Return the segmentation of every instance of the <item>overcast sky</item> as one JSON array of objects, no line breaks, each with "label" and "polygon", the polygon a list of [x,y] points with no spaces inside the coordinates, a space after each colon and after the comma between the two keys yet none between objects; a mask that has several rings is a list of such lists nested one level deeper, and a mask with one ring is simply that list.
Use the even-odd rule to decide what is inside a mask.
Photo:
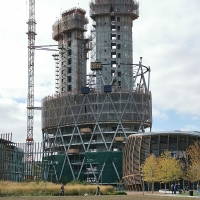
[{"label": "overcast sky", "polygon": [[[151,67],[151,88],[153,103],[153,131],[168,130],[179,130],[200,131],[200,11],[200,0],[140,0],[140,17],[133,24],[133,39],[134,63],[138,63],[140,55],[143,57],[143,64]],[[13,142],[25,142],[26,138],[27,116],[26,106],[28,81],[28,51],[27,49],[28,41],[26,33],[28,29],[28,25],[26,23],[28,19],[28,0],[7,0],[1,2],[0,11],[0,23],[1,27],[0,36],[1,52],[0,56],[1,60],[0,83],[0,134],[13,132]],[[60,18],[60,13],[73,7],[80,7],[86,10],[89,19],[89,0],[36,0],[36,19],[37,23],[36,28],[37,33],[36,40],[36,45],[44,45],[57,44],[52,39],[52,25],[56,19]],[[55,66],[51,51],[36,51],[35,58],[35,106],[41,106],[41,99],[47,95],[54,93]],[[42,141],[40,111],[36,110],[34,124],[34,140],[38,142]]]}]

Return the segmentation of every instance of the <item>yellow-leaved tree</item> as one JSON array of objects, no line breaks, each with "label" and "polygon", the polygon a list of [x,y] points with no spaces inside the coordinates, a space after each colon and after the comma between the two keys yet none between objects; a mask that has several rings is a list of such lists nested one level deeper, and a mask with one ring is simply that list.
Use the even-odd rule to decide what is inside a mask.
[{"label": "yellow-leaved tree", "polygon": [[200,152],[199,154],[200,150],[200,142],[196,141],[195,141],[193,145],[189,146],[189,147],[186,151],[187,156],[188,156],[190,164],[191,163],[199,163],[200,165]]},{"label": "yellow-leaved tree", "polygon": [[143,168],[144,176],[144,181],[149,182],[147,183],[152,183],[152,187],[151,188],[153,194],[154,188],[154,182],[158,181],[158,160],[154,154],[151,154],[150,156],[146,158]]},{"label": "yellow-leaved tree", "polygon": [[158,163],[159,168],[158,173],[159,180],[160,182],[165,184],[165,192],[166,190],[166,183],[170,182],[171,181],[176,181],[180,179],[182,175],[181,164],[179,160],[173,157],[173,159],[170,155],[170,152],[167,150],[165,150],[158,159]]},{"label": "yellow-leaved tree", "polygon": [[196,141],[195,141],[193,145],[189,146],[190,147],[186,150],[186,154],[188,158],[189,162],[188,164],[186,176],[187,176],[187,180],[191,181],[193,184],[193,190],[194,188],[194,183],[199,181],[200,179],[200,152],[199,154],[200,150],[200,142]]}]

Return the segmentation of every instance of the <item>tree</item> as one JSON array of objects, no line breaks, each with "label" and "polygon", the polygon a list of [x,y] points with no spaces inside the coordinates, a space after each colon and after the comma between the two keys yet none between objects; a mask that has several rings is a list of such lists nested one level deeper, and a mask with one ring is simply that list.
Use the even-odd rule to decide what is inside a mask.
[{"label": "tree", "polygon": [[143,169],[144,175],[144,181],[149,182],[147,183],[152,183],[152,194],[154,190],[154,182],[158,181],[158,161],[155,155],[153,154],[150,155],[150,156],[146,158]]},{"label": "tree", "polygon": [[197,163],[193,163],[189,165],[187,171],[187,179],[193,183],[193,190],[194,188],[194,182],[195,182],[199,181],[200,173],[200,167]]},{"label": "tree", "polygon": [[200,149],[200,142],[196,141],[195,141],[193,145],[189,146],[190,147],[186,150],[186,154],[188,158],[189,162],[187,171],[186,176],[187,176],[187,180],[191,181],[193,184],[193,190],[194,188],[194,182],[198,182],[200,179],[200,153],[199,155]]},{"label": "tree", "polygon": [[189,158],[189,162],[191,163],[195,163],[200,164],[200,153],[199,155],[200,149],[200,142],[196,141],[195,140],[194,145],[190,145],[188,149],[186,150],[186,154]]},{"label": "tree", "polygon": [[171,158],[168,150],[165,150],[163,154],[158,158],[159,166],[158,175],[160,182],[165,183],[165,192],[166,190],[166,183],[170,182],[171,181],[177,181],[182,176],[181,165],[180,161],[175,158]]}]

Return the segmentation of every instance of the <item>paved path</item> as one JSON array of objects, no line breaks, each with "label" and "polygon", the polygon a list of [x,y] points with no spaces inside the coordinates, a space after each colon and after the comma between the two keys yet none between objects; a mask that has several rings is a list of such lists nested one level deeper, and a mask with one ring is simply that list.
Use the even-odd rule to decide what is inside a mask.
[{"label": "paved path", "polygon": [[[163,193],[156,191],[155,191],[152,193],[151,191],[147,192],[149,191],[144,191],[144,195],[149,195],[164,196],[179,197],[185,197],[200,198],[200,196],[189,196],[189,191],[186,191],[185,194],[187,195],[183,195],[176,193],[178,194]],[[142,191],[136,192],[138,191],[126,191],[127,195],[142,195],[143,193]],[[194,195],[196,195],[196,191],[194,189],[193,194]]]}]

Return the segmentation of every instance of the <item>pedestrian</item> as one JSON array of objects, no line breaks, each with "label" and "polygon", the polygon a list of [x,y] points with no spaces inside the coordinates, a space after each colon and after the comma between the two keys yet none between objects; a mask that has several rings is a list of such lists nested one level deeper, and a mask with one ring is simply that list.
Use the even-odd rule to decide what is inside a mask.
[{"label": "pedestrian", "polygon": [[175,182],[174,189],[174,193],[175,195],[178,188],[177,184]]},{"label": "pedestrian", "polygon": [[96,189],[96,194],[94,195],[100,195],[100,187],[98,185]]},{"label": "pedestrian", "polygon": [[62,183],[61,187],[60,196],[64,196],[64,185]]},{"label": "pedestrian", "polygon": [[174,192],[174,186],[172,182],[171,187],[172,195]]}]

